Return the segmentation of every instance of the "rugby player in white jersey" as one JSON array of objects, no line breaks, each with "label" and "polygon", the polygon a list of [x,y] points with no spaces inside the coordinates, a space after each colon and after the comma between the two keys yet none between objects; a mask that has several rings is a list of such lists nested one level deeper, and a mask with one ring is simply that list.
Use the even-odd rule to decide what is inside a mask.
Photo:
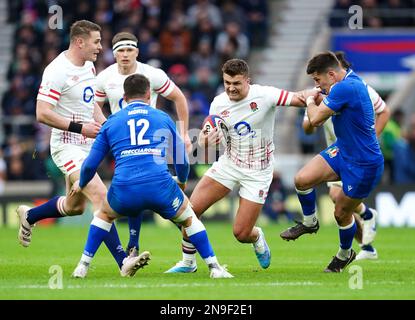
[{"label": "rugby player in white jersey", "polygon": [[[57,196],[40,206],[32,208],[23,205],[18,207],[17,212],[20,222],[20,227],[18,237],[20,243],[25,247],[30,245],[33,226],[37,221],[48,218],[60,218],[66,216],[80,215],[84,212],[87,198],[91,201],[95,212],[99,210],[106,196],[107,190],[105,185],[97,174],[93,178],[90,184],[80,193],[71,192],[72,186],[79,180],[81,167],[91,148],[93,142],[101,127],[102,123],[106,120],[99,106],[94,103],[94,92],[96,84],[95,68],[93,63],[102,49],[101,42],[100,27],[94,23],[86,20],[74,22],[70,30],[70,43],[69,48],[58,56],[45,68],[37,98],[36,113],[38,121],[52,127],[50,145],[51,155],[55,163],[65,176],[66,184],[66,196]],[[141,265],[138,257],[127,258],[121,246],[116,229],[112,228],[105,242],[119,265],[122,275],[129,275],[135,272]],[[81,273],[73,276],[85,277],[88,266],[85,265]]]},{"label": "rugby player in white jersey", "polygon": [[[376,220],[377,212],[372,208],[367,207],[362,201],[355,210],[355,217],[357,224],[357,229],[355,237],[361,247],[361,251],[356,255],[356,260],[360,260],[369,259],[373,260],[379,258],[376,249],[371,245],[376,235]],[[390,117],[390,110],[378,93],[373,88],[368,85],[368,92],[373,105],[376,116],[375,126],[376,134],[379,137]],[[333,124],[330,117],[323,125],[326,142],[328,146],[332,145],[337,138],[334,132]],[[341,181],[337,181],[333,182],[328,182],[329,192],[330,197],[334,203],[343,185]],[[306,113],[305,112],[303,123],[303,128],[306,133],[311,135],[317,128],[312,126]],[[352,65],[345,59],[344,52],[340,51],[335,53],[337,58],[345,70],[349,69]],[[363,229],[360,221],[361,217],[363,220]]]},{"label": "rugby player in white jersey", "polygon": [[[210,114],[220,115],[224,120],[229,130],[229,136],[225,153],[211,167],[197,184],[191,196],[190,201],[196,214],[199,218],[210,206],[226,196],[236,185],[240,185],[239,196],[239,205],[233,225],[233,234],[240,243],[252,243],[258,260],[262,268],[268,268],[271,260],[271,253],[261,228],[254,226],[264,204],[273,176],[273,160],[274,146],[273,139],[275,119],[275,113],[278,106],[305,106],[304,100],[297,94],[270,86],[263,86],[255,84],[250,85],[249,68],[245,61],[238,59],[230,59],[222,67],[225,92],[215,97],[210,107]],[[188,273],[197,271],[194,245],[185,237],[182,242],[183,259],[165,273]],[[218,144],[221,138],[221,131],[216,128],[208,134],[203,130],[199,136],[199,144],[204,147]]]},{"label": "rugby player in white jersey", "polygon": [[[186,98],[182,92],[166,74],[163,70],[151,66],[137,61],[139,51],[136,37],[132,34],[128,32],[120,32],[115,35],[112,40],[112,46],[113,52],[116,62],[98,74],[97,79],[97,89],[95,93],[95,98],[98,104],[102,108],[106,100],[108,100],[112,114],[116,113],[127,105],[123,98],[124,92],[123,87],[124,81],[130,74],[141,74],[148,78],[150,82],[150,95],[151,93],[150,105],[156,109],[158,94],[175,103],[179,121],[179,132],[184,139],[187,151],[190,151],[192,146],[188,133],[188,107]],[[128,217],[130,236],[126,251],[128,253],[132,250],[139,250],[139,237],[142,219],[142,214]]]}]

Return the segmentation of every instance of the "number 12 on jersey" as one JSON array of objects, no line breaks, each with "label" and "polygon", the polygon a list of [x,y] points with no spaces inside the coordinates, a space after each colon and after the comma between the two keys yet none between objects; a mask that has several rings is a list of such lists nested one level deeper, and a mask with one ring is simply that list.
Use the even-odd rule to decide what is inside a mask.
[{"label": "number 12 on jersey", "polygon": [[[130,129],[130,141],[131,145],[146,145],[150,144],[150,139],[143,139],[144,135],[148,129],[149,127],[149,121],[146,119],[140,119],[136,121],[134,120],[136,119],[130,119],[127,123]],[[140,128],[138,133],[136,136],[136,127],[142,127]]]}]

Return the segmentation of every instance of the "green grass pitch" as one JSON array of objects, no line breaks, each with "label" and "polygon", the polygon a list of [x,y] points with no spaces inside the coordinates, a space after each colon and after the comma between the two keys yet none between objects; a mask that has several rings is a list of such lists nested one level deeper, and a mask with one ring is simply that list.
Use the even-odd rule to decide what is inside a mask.
[{"label": "green grass pitch", "polygon": [[[209,236],[220,262],[228,265],[228,269],[236,277],[232,279],[210,279],[207,268],[198,256],[198,271],[193,274],[164,274],[164,272],[181,258],[180,245],[180,235],[175,228],[162,228],[152,224],[144,224],[141,233],[141,250],[150,250],[152,257],[149,266],[139,270],[134,278],[122,278],[110,254],[104,245],[98,251],[86,279],[72,279],[70,276],[81,255],[89,226],[69,226],[35,227],[31,247],[23,248],[17,242],[17,228],[0,228],[0,299],[122,299],[163,300],[258,299],[270,300],[291,299],[415,299],[415,255],[414,230],[409,228],[380,228],[375,244],[379,254],[379,261],[356,261],[341,274],[324,274],[323,270],[337,251],[338,243],[338,232],[335,226],[322,226],[317,234],[306,235],[294,242],[286,242],[280,239],[279,233],[289,225],[268,224],[263,229],[272,252],[272,264],[266,271],[259,267],[251,245],[238,243],[233,237],[231,223],[206,223]],[[49,273],[50,266],[58,266],[63,270],[62,289],[50,289],[49,282],[56,284],[55,272]],[[125,243],[128,233],[126,226],[118,224],[121,240]],[[355,251],[360,249],[354,244]]]}]

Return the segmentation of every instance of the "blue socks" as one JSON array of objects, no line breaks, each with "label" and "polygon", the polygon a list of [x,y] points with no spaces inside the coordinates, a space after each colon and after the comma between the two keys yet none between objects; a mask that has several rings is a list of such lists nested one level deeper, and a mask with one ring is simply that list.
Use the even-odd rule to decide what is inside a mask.
[{"label": "blue socks", "polygon": [[317,219],[315,215],[316,209],[316,194],[315,189],[301,190],[296,189],[297,195],[301,205],[304,216],[304,225],[309,227],[313,226],[317,223]]},{"label": "blue socks", "polygon": [[83,255],[93,258],[98,249],[101,244],[108,235],[112,227],[112,223],[109,223],[99,218],[94,217],[91,223],[86,244],[84,250]]},{"label": "blue socks", "polygon": [[192,235],[188,237],[193,245],[194,245],[201,256],[204,259],[215,256],[213,249],[208,239],[207,233],[205,229]]},{"label": "blue socks", "polygon": [[369,220],[373,218],[373,214],[369,208],[370,207],[365,206],[365,208],[366,208],[364,212],[361,216],[363,219],[364,220]]},{"label": "blue socks", "polygon": [[84,250],[81,260],[84,263],[88,265],[96,253],[102,242],[105,241],[108,248],[116,260],[120,268],[121,268],[123,260],[126,256],[121,245],[114,223],[109,223],[97,217],[94,217],[91,223],[86,244]]},{"label": "blue socks", "polygon": [[129,216],[128,219],[129,231],[130,235],[129,239],[128,248],[136,247],[138,252],[139,250],[139,238],[142,220],[142,213],[139,214],[139,215],[135,217]]},{"label": "blue socks", "polygon": [[114,222],[109,232],[103,241],[113,256],[117,263],[119,267],[120,268],[121,268],[124,258],[127,256],[121,244],[116,228]]},{"label": "blue socks", "polygon": [[48,218],[60,218],[67,215],[65,211],[64,212],[63,204],[66,197],[62,196],[56,196],[47,202],[37,207],[31,208],[33,209],[28,210],[27,215],[27,220],[30,225],[32,225],[41,220]]},{"label": "blue socks", "polygon": [[366,245],[362,245],[361,248],[363,250],[373,252],[375,251],[374,247],[370,244]]},{"label": "blue socks", "polygon": [[347,226],[341,227],[340,225],[339,228],[340,248],[344,250],[349,250],[352,246],[353,239],[357,228],[354,218],[353,219],[352,223]]}]

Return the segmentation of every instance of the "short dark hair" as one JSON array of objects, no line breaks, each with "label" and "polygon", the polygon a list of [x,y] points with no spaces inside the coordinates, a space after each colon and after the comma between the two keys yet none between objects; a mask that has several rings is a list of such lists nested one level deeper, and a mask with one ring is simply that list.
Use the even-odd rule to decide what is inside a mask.
[{"label": "short dark hair", "polygon": [[341,65],[344,69],[348,69],[350,68],[352,64],[348,61],[347,60],[345,56],[345,52],[343,51],[336,51],[335,54],[336,57],[339,61]]},{"label": "short dark hair", "polygon": [[246,61],[245,61],[241,59],[231,59],[227,61],[223,65],[222,69],[222,73],[230,75],[232,77],[233,77],[237,75],[242,75],[246,77],[250,76],[249,75],[249,67]]},{"label": "short dark hair", "polygon": [[90,21],[86,20],[80,20],[73,23],[70,28],[70,41],[72,41],[77,37],[86,37],[90,36],[90,32],[95,31],[101,31],[101,27],[98,25]]},{"label": "short dark hair", "polygon": [[315,73],[315,72],[319,74],[325,73],[330,69],[336,69],[336,70],[340,68],[340,63],[333,52],[328,51],[316,55],[310,59],[307,65],[307,71],[306,71],[308,75]]},{"label": "short dark hair", "polygon": [[125,80],[123,85],[125,98],[129,99],[135,97],[144,97],[149,89],[150,87],[150,83],[148,79],[148,78],[143,75],[139,74],[135,74],[128,76]]},{"label": "short dark hair", "polygon": [[136,36],[129,32],[120,32],[116,34],[115,34],[113,38],[112,39],[112,46],[113,46],[118,42],[124,40],[131,40],[137,43],[138,42],[138,38],[137,40]]}]

